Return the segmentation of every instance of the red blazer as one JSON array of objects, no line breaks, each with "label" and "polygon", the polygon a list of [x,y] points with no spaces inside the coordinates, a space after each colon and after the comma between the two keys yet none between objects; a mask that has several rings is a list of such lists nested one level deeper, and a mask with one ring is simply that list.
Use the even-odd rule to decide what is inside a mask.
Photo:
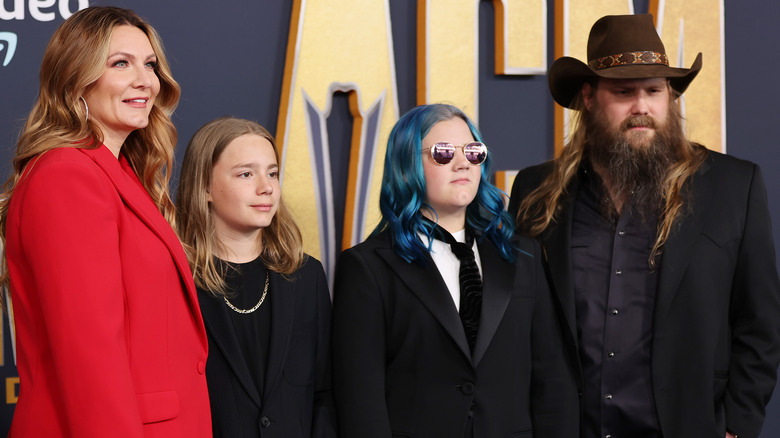
[{"label": "red blazer", "polygon": [[179,241],[123,157],[118,161],[105,146],[92,150],[64,147],[46,152],[28,164],[9,204],[6,233],[6,247],[17,342],[17,366],[20,378],[19,396],[11,427],[10,437],[211,437],[210,411],[205,374],[207,339],[189,266]]}]

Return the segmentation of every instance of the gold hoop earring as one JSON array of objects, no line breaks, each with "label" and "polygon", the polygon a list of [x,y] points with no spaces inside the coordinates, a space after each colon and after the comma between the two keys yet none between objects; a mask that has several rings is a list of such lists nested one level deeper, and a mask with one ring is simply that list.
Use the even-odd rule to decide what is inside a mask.
[{"label": "gold hoop earring", "polygon": [[83,102],[85,106],[86,112],[86,117],[85,121],[88,121],[89,119],[89,109],[86,100],[83,98],[85,97],[80,97],[80,98]]}]

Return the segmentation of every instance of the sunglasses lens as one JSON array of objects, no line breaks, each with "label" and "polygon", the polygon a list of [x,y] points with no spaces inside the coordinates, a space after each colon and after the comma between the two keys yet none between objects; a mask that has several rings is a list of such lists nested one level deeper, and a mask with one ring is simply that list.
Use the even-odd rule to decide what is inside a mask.
[{"label": "sunglasses lens", "polygon": [[432,157],[436,163],[441,164],[447,164],[453,159],[454,155],[455,147],[452,145],[445,143],[437,143],[431,147],[431,151]]},{"label": "sunglasses lens", "polygon": [[463,146],[463,151],[466,158],[470,163],[477,165],[482,163],[485,161],[487,154],[487,150],[485,145],[481,143],[477,142],[473,142]]}]

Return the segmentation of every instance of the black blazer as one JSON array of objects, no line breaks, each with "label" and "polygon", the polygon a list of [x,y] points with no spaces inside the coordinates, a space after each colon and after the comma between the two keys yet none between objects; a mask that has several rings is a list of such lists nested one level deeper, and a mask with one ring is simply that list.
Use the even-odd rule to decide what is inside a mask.
[{"label": "black blazer", "polygon": [[[654,314],[652,368],[653,390],[662,433],[665,438],[724,437],[726,428],[741,437],[757,437],[764,421],[765,408],[775,385],[780,354],[780,290],[765,185],[759,167],[754,164],[711,151],[708,158],[684,188],[688,209],[675,225],[663,249]],[[545,262],[565,325],[565,335],[571,358],[579,357],[570,249],[573,200],[578,190],[576,182],[569,188],[559,220],[545,232],[541,240],[546,255]],[[520,171],[513,186],[509,210],[514,216],[521,200],[544,179],[551,169],[550,162]],[[582,383],[580,368],[575,359],[572,370]]]},{"label": "black blazer", "polygon": [[426,267],[408,263],[395,253],[388,234],[382,233],[342,253],[338,262],[334,294],[333,358],[334,362],[334,391],[341,438],[388,438],[392,437],[463,438],[470,416],[473,420],[473,437],[480,438],[524,437],[572,438],[571,430],[561,419],[577,415],[577,389],[564,363],[560,328],[553,311],[551,298],[538,255],[538,243],[524,238],[517,242],[522,250],[515,265],[502,260],[495,246],[486,240],[479,244],[483,276],[483,303],[481,321],[473,355],[469,351],[463,328],[453,300],[434,262],[428,257]]},{"label": "black blazer", "polygon": [[209,353],[206,368],[214,436],[228,438],[261,437],[307,438],[312,437],[335,437],[333,405],[331,391],[329,339],[331,320],[331,303],[323,268],[318,260],[307,256],[304,265],[296,272],[287,278],[271,271],[270,282],[271,330],[264,387],[264,394],[260,395],[242,356],[238,341],[227,324],[224,301],[202,290],[197,290],[208,337]]}]

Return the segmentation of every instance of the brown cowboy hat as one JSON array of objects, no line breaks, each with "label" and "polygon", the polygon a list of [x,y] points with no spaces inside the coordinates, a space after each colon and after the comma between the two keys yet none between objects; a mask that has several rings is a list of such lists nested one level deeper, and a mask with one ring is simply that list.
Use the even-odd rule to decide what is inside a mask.
[{"label": "brown cowboy hat", "polygon": [[589,78],[637,79],[663,77],[669,79],[671,87],[679,94],[683,93],[702,67],[702,53],[698,54],[690,69],[670,67],[663,43],[657,33],[650,13],[639,15],[628,15],[606,16],[595,22],[589,35],[587,49],[588,65],[572,57],[561,57],[552,64],[548,76],[551,93],[555,101],[565,107],[570,107],[574,98],[581,90],[584,82]]}]

